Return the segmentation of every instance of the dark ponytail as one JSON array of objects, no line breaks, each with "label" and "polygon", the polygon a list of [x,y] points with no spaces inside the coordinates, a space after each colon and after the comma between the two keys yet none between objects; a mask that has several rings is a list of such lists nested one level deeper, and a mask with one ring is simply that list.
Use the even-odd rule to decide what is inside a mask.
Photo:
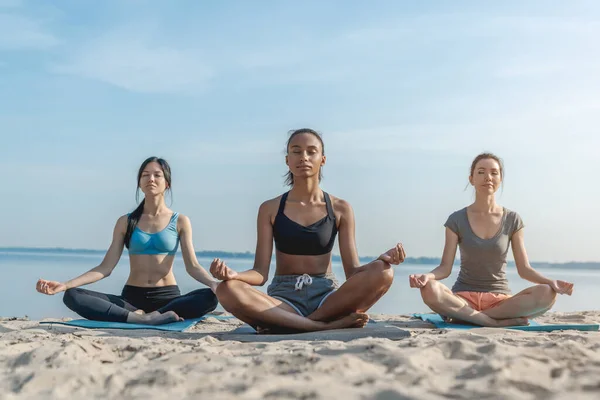
[{"label": "dark ponytail", "polygon": [[[136,202],[139,200],[139,187],[141,178],[144,170],[149,163],[154,162],[158,163],[162,168],[165,180],[167,184],[167,190],[171,191],[171,170],[169,165],[166,160],[156,157],[150,157],[143,162],[139,169],[137,177]],[[129,249],[130,242],[132,234],[142,215],[145,203],[145,199],[144,198],[133,212],[129,214],[128,219],[127,227],[124,239],[125,246]]]},{"label": "dark ponytail", "polygon": [[131,213],[130,213],[128,217],[127,228],[125,236],[125,245],[128,249],[132,234],[140,219],[144,209],[145,199],[143,199],[136,209]]},{"label": "dark ponytail", "polygon": [[[311,134],[317,138],[321,144],[322,148],[322,154],[325,155],[324,147],[324,143],[322,138],[320,134],[316,131],[312,129],[308,128],[300,128],[302,129],[293,130],[289,132],[289,137],[286,146],[286,154],[289,154],[289,147],[291,142],[294,137],[300,134]],[[292,172],[288,170],[288,171],[285,175],[285,184],[289,186],[293,186],[294,178]],[[319,182],[321,181],[323,176],[322,174],[322,170],[320,167],[319,172]]]}]

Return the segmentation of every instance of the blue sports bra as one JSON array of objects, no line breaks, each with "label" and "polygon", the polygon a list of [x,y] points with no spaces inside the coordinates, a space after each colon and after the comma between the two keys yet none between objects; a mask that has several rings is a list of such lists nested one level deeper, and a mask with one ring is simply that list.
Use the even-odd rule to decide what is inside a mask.
[{"label": "blue sports bra", "polygon": [[129,254],[138,255],[142,254],[151,255],[163,254],[174,255],[178,249],[179,243],[179,236],[177,230],[178,213],[174,212],[167,226],[161,231],[154,233],[148,233],[143,231],[136,226],[132,233],[129,245]]}]

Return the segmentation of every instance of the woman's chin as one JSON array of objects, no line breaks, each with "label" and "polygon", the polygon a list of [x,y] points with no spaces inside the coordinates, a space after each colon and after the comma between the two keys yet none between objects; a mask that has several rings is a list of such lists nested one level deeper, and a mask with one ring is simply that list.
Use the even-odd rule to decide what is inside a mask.
[{"label": "woman's chin", "polygon": [[496,189],[492,188],[485,188],[487,189],[483,189],[479,190],[479,194],[484,195],[488,195],[486,196],[493,195],[496,193]]}]

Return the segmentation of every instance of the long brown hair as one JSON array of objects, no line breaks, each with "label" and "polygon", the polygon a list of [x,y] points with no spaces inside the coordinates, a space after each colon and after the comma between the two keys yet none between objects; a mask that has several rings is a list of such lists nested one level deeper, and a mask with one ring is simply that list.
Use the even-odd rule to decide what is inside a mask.
[{"label": "long brown hair", "polygon": [[[158,163],[161,166],[167,186],[167,190],[170,191],[172,183],[171,178],[171,170],[169,165],[166,160],[156,157],[148,157],[141,165],[138,172],[137,177],[136,202],[138,202],[140,181],[144,170],[149,163],[154,162]],[[140,219],[144,209],[145,199],[143,199],[138,206],[128,217],[128,222],[124,242],[125,246],[129,248],[130,241],[132,234]]]}]

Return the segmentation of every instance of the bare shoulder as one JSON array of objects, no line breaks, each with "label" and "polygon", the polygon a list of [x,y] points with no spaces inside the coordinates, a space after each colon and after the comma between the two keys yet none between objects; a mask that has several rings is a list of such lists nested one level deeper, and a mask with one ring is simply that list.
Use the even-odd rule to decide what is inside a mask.
[{"label": "bare shoulder", "polygon": [[115,227],[121,230],[125,231],[127,227],[128,222],[128,218],[129,218],[128,214],[126,214],[119,217],[116,222]]},{"label": "bare shoulder", "polygon": [[282,195],[273,198],[265,201],[261,204],[259,208],[258,217],[259,221],[264,221],[268,220],[272,224],[274,224],[274,221],[277,214]]},{"label": "bare shoulder", "polygon": [[352,214],[353,212],[352,206],[351,206],[349,202],[345,200],[332,195],[330,195],[330,197],[333,209],[335,214],[344,217]]},{"label": "bare shoulder", "polygon": [[189,217],[183,214],[179,214],[177,218],[178,220],[178,224],[187,225],[191,225],[191,221]]},{"label": "bare shoulder", "polygon": [[259,209],[259,213],[266,213],[270,215],[275,214],[278,210],[282,195],[273,198],[265,201],[261,204]]}]

